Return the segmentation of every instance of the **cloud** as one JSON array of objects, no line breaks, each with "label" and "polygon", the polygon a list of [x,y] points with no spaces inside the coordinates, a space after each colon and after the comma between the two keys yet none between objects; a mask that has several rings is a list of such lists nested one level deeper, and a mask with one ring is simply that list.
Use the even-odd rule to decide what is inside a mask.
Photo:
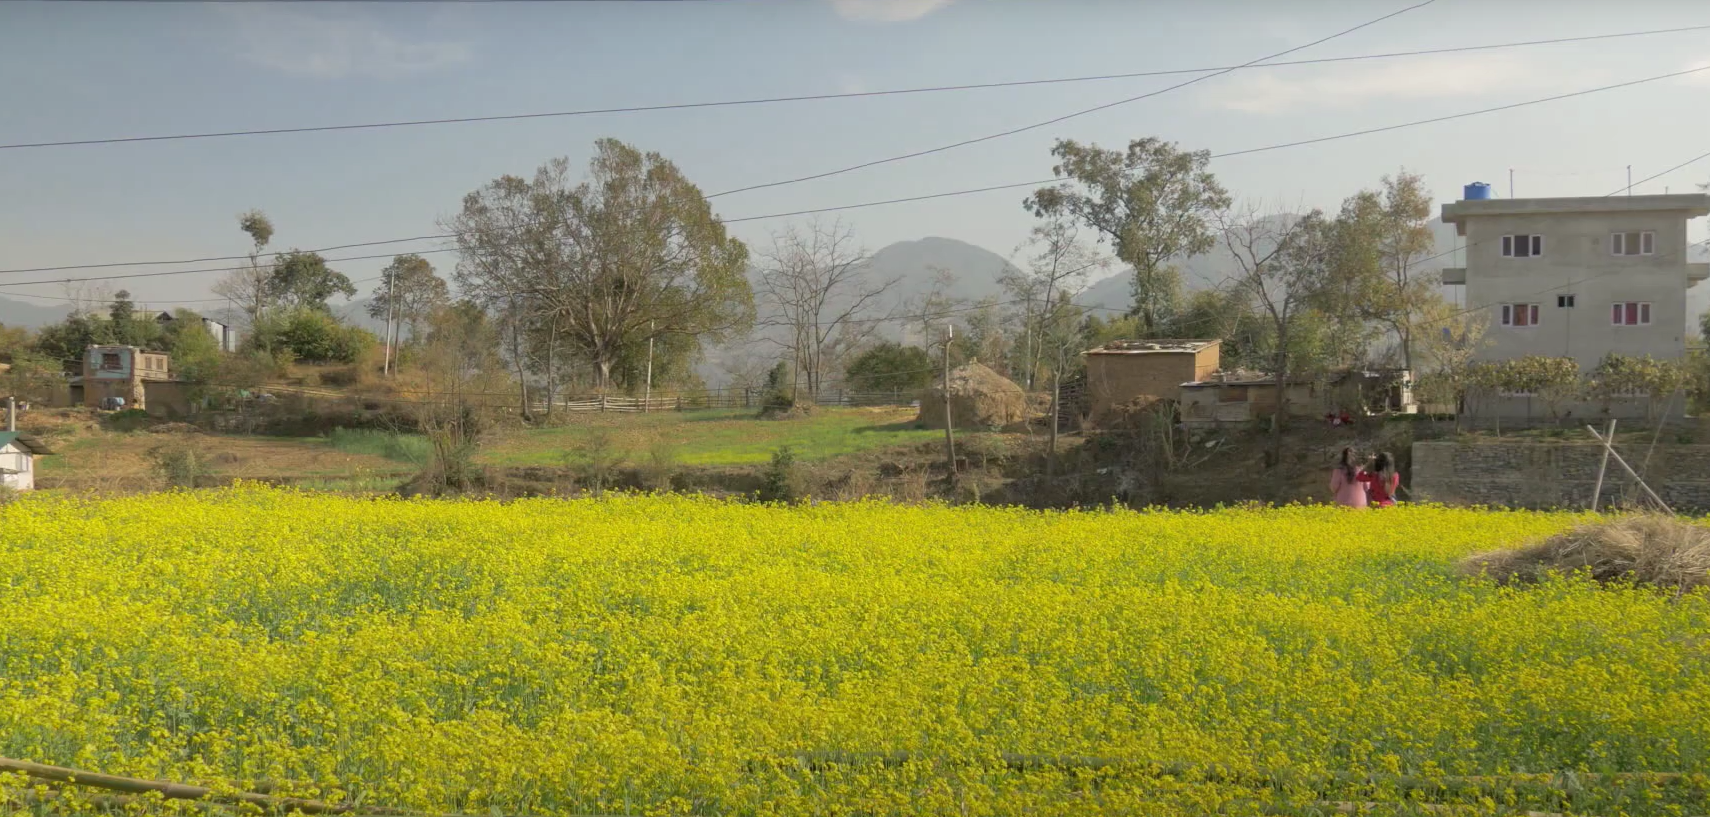
[{"label": "cloud", "polygon": [[1573,87],[1573,82],[1586,79],[1587,74],[1553,70],[1506,55],[1429,58],[1382,64],[1335,64],[1313,69],[1290,68],[1245,70],[1209,82],[1199,98],[1209,107],[1252,113],[1270,114],[1303,109],[1345,108],[1377,100],[1430,99],[1512,95],[1516,92]]},{"label": "cloud", "polygon": [[470,60],[471,50],[466,43],[410,38],[389,32],[373,19],[348,12],[330,13],[295,7],[245,3],[218,7],[233,28],[232,48],[238,56],[250,62],[291,75],[327,79],[355,76],[394,78],[437,70]]},{"label": "cloud", "polygon": [[949,4],[955,0],[831,0],[834,9],[839,16],[847,20],[867,22],[903,22],[919,19]]}]

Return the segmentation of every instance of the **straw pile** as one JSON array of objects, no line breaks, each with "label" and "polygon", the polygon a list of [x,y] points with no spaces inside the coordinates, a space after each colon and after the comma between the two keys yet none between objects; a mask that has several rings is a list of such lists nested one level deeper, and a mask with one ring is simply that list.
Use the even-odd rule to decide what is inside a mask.
[{"label": "straw pile", "polygon": [[1599,582],[1632,582],[1682,592],[1710,585],[1710,529],[1669,515],[1641,515],[1582,525],[1524,548],[1476,554],[1460,563],[1463,572],[1470,575],[1487,574],[1502,584],[1537,582],[1552,573],[1571,573],[1583,571]]},{"label": "straw pile", "polygon": [[[975,429],[995,429],[1024,421],[1028,414],[1027,394],[1020,386],[975,360],[950,372],[948,380],[950,412],[956,428]],[[943,428],[945,424],[944,383],[938,383],[926,391],[921,398],[917,424],[929,428]]]}]

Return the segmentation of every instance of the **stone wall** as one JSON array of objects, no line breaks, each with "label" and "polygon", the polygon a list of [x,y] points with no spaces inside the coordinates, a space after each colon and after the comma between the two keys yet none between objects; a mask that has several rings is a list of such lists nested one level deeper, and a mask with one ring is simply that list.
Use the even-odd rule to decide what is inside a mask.
[{"label": "stone wall", "polygon": [[[1412,446],[1410,491],[1413,499],[1451,503],[1536,508],[1585,508],[1589,504],[1604,449],[1596,442],[1491,442],[1466,443],[1448,442],[1416,442]],[[1710,446],[1658,443],[1647,467],[1642,467],[1650,445],[1620,444],[1615,450],[1635,468],[1648,474],[1647,483],[1678,513],[1710,513]],[[1606,473],[1599,506],[1636,505],[1644,501],[1641,489],[1611,457]]]}]

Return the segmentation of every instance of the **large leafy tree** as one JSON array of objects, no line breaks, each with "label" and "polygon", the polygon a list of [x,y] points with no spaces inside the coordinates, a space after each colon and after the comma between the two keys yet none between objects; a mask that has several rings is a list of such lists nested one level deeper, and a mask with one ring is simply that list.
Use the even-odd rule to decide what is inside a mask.
[{"label": "large leafy tree", "polygon": [[1116,256],[1133,269],[1134,312],[1144,334],[1154,337],[1163,329],[1181,294],[1180,276],[1171,260],[1205,253],[1218,243],[1210,221],[1230,204],[1230,196],[1207,168],[1210,158],[1208,151],[1182,151],[1174,144],[1153,137],[1131,141],[1126,150],[1107,149],[1060,139],[1052,151],[1058,162],[1052,172],[1064,182],[1038,189],[1023,204],[1038,217],[1067,216],[1086,224],[1114,246]]},{"label": "large leafy tree", "polygon": [[367,312],[372,319],[381,320],[390,319],[408,327],[411,339],[417,337],[427,318],[450,301],[449,289],[445,281],[437,275],[432,264],[418,254],[397,255],[382,272],[381,281],[367,307]]},{"label": "large leafy tree", "polygon": [[542,357],[524,346],[542,346],[549,361],[560,345],[593,369],[600,389],[612,385],[615,366],[650,337],[681,336],[697,344],[724,339],[746,330],[753,320],[753,296],[746,279],[747,247],[728,234],[699,189],[661,154],[641,151],[616,139],[601,139],[580,183],[572,179],[568,159],[548,161],[529,179],[506,175],[465,196],[461,211],[445,225],[455,234],[461,257],[454,277],[461,291],[505,318],[508,353],[521,376],[528,359]]},{"label": "large leafy tree", "polygon": [[1375,323],[1393,337],[1404,368],[1414,370],[1422,318],[1443,300],[1437,289],[1441,279],[1437,272],[1420,268],[1435,246],[1430,226],[1433,205],[1422,176],[1403,171],[1394,176],[1384,176],[1379,189],[1364,190],[1345,201],[1339,218],[1344,232],[1344,262],[1340,274],[1346,278],[1347,290],[1352,294],[1350,314]]},{"label": "large leafy tree", "polygon": [[888,341],[877,344],[858,355],[847,366],[845,375],[851,389],[866,391],[904,391],[924,389],[931,384],[935,371],[934,363],[926,350],[915,346],[907,346]]},{"label": "large leafy tree", "polygon": [[273,263],[266,281],[266,299],[269,304],[291,310],[309,309],[319,311],[329,311],[328,300],[335,295],[342,295],[347,298],[354,297],[358,291],[347,276],[330,268],[323,257],[317,253],[293,250],[279,255]]},{"label": "large leafy tree", "polygon": [[253,325],[269,307],[269,282],[272,270],[271,262],[263,260],[263,254],[270,243],[275,231],[270,219],[259,210],[251,210],[238,215],[240,229],[251,239],[251,248],[244,263],[234,268],[212,287],[215,294],[227,299],[241,311],[244,319]]}]

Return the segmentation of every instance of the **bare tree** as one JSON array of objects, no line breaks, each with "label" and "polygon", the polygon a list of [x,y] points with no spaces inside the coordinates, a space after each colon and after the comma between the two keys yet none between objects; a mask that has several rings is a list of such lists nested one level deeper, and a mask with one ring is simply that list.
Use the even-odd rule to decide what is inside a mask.
[{"label": "bare tree", "polygon": [[843,358],[876,332],[882,293],[899,280],[870,281],[867,250],[857,245],[852,232],[837,221],[827,225],[814,221],[803,230],[791,226],[773,235],[773,247],[763,255],[758,296],[771,312],[765,323],[785,328],[784,339],[773,341],[782,344],[795,362],[797,383],[805,386],[810,399],[818,396],[825,374],[839,367]]},{"label": "bare tree", "polygon": [[1079,229],[1072,220],[1059,216],[1054,216],[1033,228],[1025,246],[1034,252],[1027,260],[1028,272],[1012,268],[999,277],[999,282],[1022,307],[1023,353],[1023,377],[1026,388],[1032,391],[1042,363],[1052,357],[1045,350],[1045,336],[1050,333],[1050,323],[1058,317],[1060,303],[1079,289],[1091,270],[1108,268],[1110,261],[1079,241]]},{"label": "bare tree", "polygon": [[269,303],[273,266],[272,262],[263,262],[261,258],[275,231],[269,219],[260,210],[250,210],[238,216],[240,228],[252,239],[252,247],[243,265],[233,269],[210,289],[217,295],[224,298],[237,307],[252,328],[265,311]]},{"label": "bare tree", "polygon": [[1287,413],[1287,387],[1295,362],[1292,354],[1298,320],[1308,313],[1333,269],[1336,226],[1317,209],[1301,217],[1263,216],[1256,205],[1250,204],[1221,213],[1218,220],[1223,239],[1237,266],[1232,283],[1243,290],[1270,321],[1275,343],[1271,363],[1276,399],[1271,431],[1271,450],[1267,461],[1273,466],[1280,463],[1282,427]]}]

